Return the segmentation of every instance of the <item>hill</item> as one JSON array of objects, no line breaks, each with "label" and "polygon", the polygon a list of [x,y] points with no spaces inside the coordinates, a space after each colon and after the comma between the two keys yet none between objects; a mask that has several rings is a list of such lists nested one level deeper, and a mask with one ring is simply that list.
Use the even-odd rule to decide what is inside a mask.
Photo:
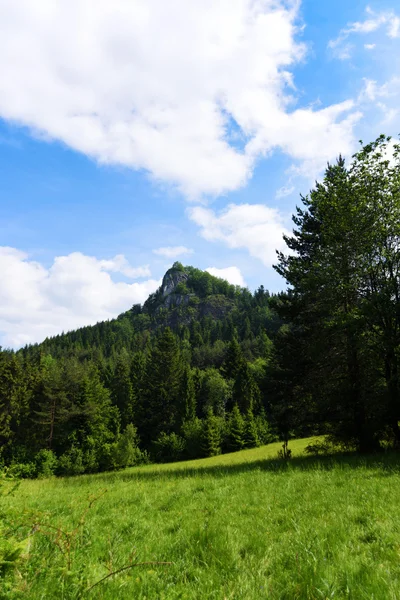
[{"label": "hill", "polygon": [[277,461],[278,444],[192,462],[138,467],[115,473],[106,473],[76,478],[50,479],[23,482],[16,495],[2,499],[2,511],[8,533],[13,532],[14,541],[9,540],[9,545],[19,543],[19,550],[8,564],[7,575],[0,578],[0,595],[9,598],[64,598],[139,599],[160,598],[261,600],[346,598],[383,600],[399,598],[400,572],[398,557],[398,535],[400,482],[398,455],[388,454],[381,456],[334,455],[318,459],[304,456],[304,448],[311,440],[293,440],[291,444],[294,456],[291,461]]},{"label": "hill", "polygon": [[113,320],[86,327],[47,339],[41,344],[28,347],[25,351],[31,353],[37,348],[54,356],[73,351],[92,353],[95,349],[100,351],[102,355],[107,356],[126,348],[132,351],[143,349],[148,337],[160,328],[170,326],[181,338],[190,336],[191,347],[204,346],[203,342],[229,341],[235,328],[240,339],[244,341],[250,337],[256,337],[261,333],[272,334],[278,330],[281,322],[276,313],[270,306],[270,293],[261,285],[253,295],[248,289],[233,285],[204,271],[177,262],[165,273],[160,288],[146,300],[143,306],[136,304]]},{"label": "hill", "polygon": [[149,460],[161,462],[206,456],[266,443],[277,437],[269,421],[266,383],[273,339],[282,324],[273,307],[273,299],[262,286],[253,293],[193,267],[176,263],[164,275],[160,288],[141,306],[137,304],[116,319],[59,335],[16,352],[0,352],[0,409],[3,401],[4,411],[0,411],[0,459],[17,474],[27,477],[43,473],[74,474],[120,468]]}]

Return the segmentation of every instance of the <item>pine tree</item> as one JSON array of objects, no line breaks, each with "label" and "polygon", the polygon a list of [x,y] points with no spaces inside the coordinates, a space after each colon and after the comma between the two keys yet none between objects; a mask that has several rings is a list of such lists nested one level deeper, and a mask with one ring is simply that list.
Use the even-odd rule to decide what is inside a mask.
[{"label": "pine tree", "polygon": [[233,389],[233,401],[238,404],[238,406],[242,414],[244,414],[249,410],[253,410],[254,405],[254,401],[257,395],[257,386],[252,375],[248,363],[243,358],[237,371]]},{"label": "pine tree", "polygon": [[140,399],[139,416],[138,422],[140,436],[144,444],[148,446],[151,440],[156,440],[162,432],[171,434],[179,419],[179,396],[182,370],[180,361],[179,346],[176,338],[170,328],[166,328],[157,338],[146,361],[146,365],[142,395]]},{"label": "pine tree", "polygon": [[244,443],[244,448],[252,448],[256,447],[260,445],[256,424],[252,410],[248,409],[245,416],[244,421],[244,437],[243,435]]},{"label": "pine tree", "polygon": [[50,450],[54,448],[54,443],[58,433],[62,434],[63,426],[71,415],[71,405],[66,390],[66,380],[63,372],[60,366],[55,359],[48,355],[43,358],[41,366],[41,377],[39,386],[35,392],[33,399],[33,412],[32,419],[35,424],[36,434],[38,449],[47,447]]},{"label": "pine tree", "polygon": [[181,398],[182,414],[182,421],[188,421],[193,420],[196,416],[196,403],[195,384],[191,368],[187,365],[183,371],[180,394]]},{"label": "pine tree", "polygon": [[203,456],[208,457],[215,456],[221,453],[221,437],[219,423],[217,417],[214,416],[212,411],[210,410],[206,418],[203,423],[203,427],[202,444],[201,448]]},{"label": "pine tree", "polygon": [[[374,450],[385,423],[385,398],[377,376],[379,370],[385,371],[389,361],[395,370],[388,369],[387,389],[396,380],[397,358],[385,360],[382,347],[389,338],[392,350],[400,342],[398,333],[400,321],[395,315],[400,293],[398,270],[400,263],[399,241],[400,237],[400,172],[398,151],[393,168],[383,159],[386,138],[380,138],[356,155],[353,165],[348,170],[342,157],[333,165],[328,165],[323,182],[317,184],[308,197],[302,199],[304,206],[293,219],[297,228],[286,241],[292,253],[285,257],[281,252],[276,270],[286,279],[290,287],[277,305],[280,315],[291,320],[292,332],[303,340],[301,359],[308,358],[308,370],[298,377],[296,385],[318,403],[319,423],[329,423],[329,431],[338,439],[356,445],[360,451]],[[400,388],[397,382],[391,396],[393,434],[400,441]]]},{"label": "pine tree", "polygon": [[229,418],[228,429],[227,443],[227,447],[228,451],[236,451],[241,450],[244,446],[245,442],[244,435],[244,421],[237,404],[235,404]]},{"label": "pine tree", "polygon": [[227,348],[227,352],[223,366],[223,373],[226,378],[231,379],[235,379],[240,368],[242,364],[243,358],[242,352],[235,332]]},{"label": "pine tree", "polygon": [[0,447],[10,442],[14,436],[14,433],[20,424],[21,420],[25,418],[29,409],[28,398],[28,392],[23,378],[23,374],[20,361],[16,355],[12,352],[0,352]]},{"label": "pine tree", "polygon": [[126,350],[124,348],[117,360],[111,386],[113,403],[118,407],[121,417],[122,427],[125,428],[127,424],[133,422],[134,418],[134,396],[130,371],[130,363],[129,356]]}]

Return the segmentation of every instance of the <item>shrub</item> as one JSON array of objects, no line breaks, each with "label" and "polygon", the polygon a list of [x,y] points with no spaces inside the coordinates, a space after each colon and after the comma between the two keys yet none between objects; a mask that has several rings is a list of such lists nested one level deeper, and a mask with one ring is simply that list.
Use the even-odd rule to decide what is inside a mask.
[{"label": "shrub", "polygon": [[128,424],[124,432],[120,435],[115,443],[111,446],[110,458],[113,468],[123,468],[148,462],[148,458],[147,453],[141,451],[138,445],[139,444],[139,440],[136,429],[133,424]]},{"label": "shrub", "polygon": [[260,445],[265,445],[274,442],[278,441],[277,435],[273,431],[267,419],[264,410],[263,412],[255,417],[255,422],[257,430],[258,440],[259,438]]},{"label": "shrub", "polygon": [[57,468],[58,464],[58,460],[55,454],[50,450],[46,449],[42,449],[36,454],[35,458],[36,476],[45,478],[53,476]]},{"label": "shrub", "polygon": [[[17,541],[10,532],[9,523],[6,523],[5,518],[0,512],[0,598],[8,598],[15,597],[13,593],[14,589],[14,577],[22,554],[26,548],[28,540]],[[18,481],[10,475],[10,469],[7,472],[0,472],[0,498],[12,494],[18,486]]]},{"label": "shrub", "polygon": [[27,463],[12,463],[8,468],[7,472],[9,476],[22,479],[31,479],[37,477],[37,469],[35,463],[31,462]]},{"label": "shrub", "polygon": [[163,432],[153,444],[153,452],[155,460],[159,462],[174,462],[183,458],[185,447],[185,440],[175,433],[168,434]]},{"label": "shrub", "polygon": [[82,474],[85,470],[84,462],[83,457],[83,453],[81,449],[73,445],[72,447],[59,458],[59,463],[58,472],[63,475],[75,475]]}]

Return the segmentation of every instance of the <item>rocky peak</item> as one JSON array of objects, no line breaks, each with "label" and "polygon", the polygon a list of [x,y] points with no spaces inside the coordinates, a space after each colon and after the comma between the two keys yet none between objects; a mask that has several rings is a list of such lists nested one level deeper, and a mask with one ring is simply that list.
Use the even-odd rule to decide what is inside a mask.
[{"label": "rocky peak", "polygon": [[170,295],[174,293],[179,283],[185,283],[188,279],[189,275],[182,269],[175,267],[176,262],[173,267],[166,272],[163,279],[161,289],[162,297],[165,298]]}]

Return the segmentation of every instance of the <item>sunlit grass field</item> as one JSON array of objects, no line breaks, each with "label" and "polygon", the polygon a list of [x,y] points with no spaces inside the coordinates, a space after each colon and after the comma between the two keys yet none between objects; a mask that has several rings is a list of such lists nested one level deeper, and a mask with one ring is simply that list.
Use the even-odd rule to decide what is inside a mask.
[{"label": "sunlit grass field", "polygon": [[400,599],[400,459],[394,454],[365,457],[335,455],[317,458],[304,456],[304,448],[311,440],[291,441],[293,458],[286,462],[277,459],[279,444],[198,461],[133,468],[121,472],[62,479],[24,481],[14,495],[2,499],[2,509],[15,527],[15,535],[23,541],[24,551],[13,583],[4,586],[3,598],[66,599],[80,598],[117,599],[331,599]]}]

